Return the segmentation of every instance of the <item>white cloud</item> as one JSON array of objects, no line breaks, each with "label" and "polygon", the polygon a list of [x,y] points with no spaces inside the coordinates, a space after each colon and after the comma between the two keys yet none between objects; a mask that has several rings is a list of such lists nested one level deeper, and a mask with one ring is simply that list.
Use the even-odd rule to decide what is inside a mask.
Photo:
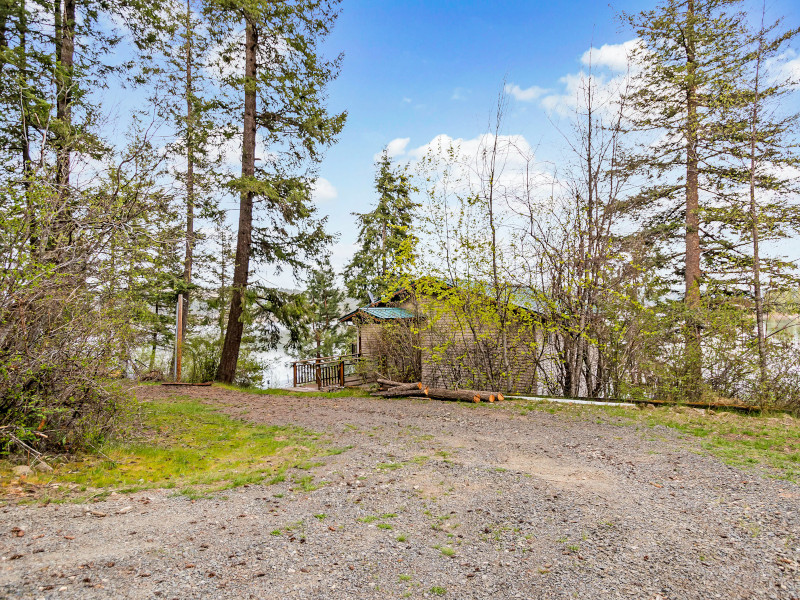
[{"label": "white cloud", "polygon": [[[395,138],[386,145],[386,150],[389,157],[394,158],[402,157],[406,153],[406,148],[410,141],[410,138]],[[373,156],[373,160],[378,161],[381,157],[383,150]]]},{"label": "white cloud", "polygon": [[[217,148],[222,158],[224,164],[235,171],[240,168],[242,156],[242,138],[241,132],[237,133]],[[277,155],[267,149],[263,139],[257,138],[255,153],[257,165],[258,166],[267,164],[277,159]]]},{"label": "white cloud", "polygon": [[412,101],[413,100],[409,97],[403,97],[402,101],[405,103],[410,104]]},{"label": "white cloud", "polygon": [[496,136],[488,132],[469,139],[453,138],[446,134],[437,135],[429,142],[418,147],[409,149],[405,155],[410,163],[419,163],[426,156],[433,161],[425,166],[441,176],[443,165],[450,165],[450,183],[454,192],[475,191],[488,186],[490,157],[496,149],[496,158],[493,187],[500,195],[509,195],[506,199],[510,206],[512,195],[533,185],[540,185],[545,174],[535,160],[535,150],[523,135],[516,134]]},{"label": "white cloud", "polygon": [[315,182],[313,186],[312,199],[317,203],[330,201],[336,199],[338,196],[338,192],[335,186],[327,179],[320,177]]},{"label": "white cloud", "polygon": [[779,57],[786,61],[780,65],[780,77],[783,79],[788,79],[796,84],[800,84],[800,56],[795,51],[791,50],[781,57]]},{"label": "white cloud", "polygon": [[604,44],[599,49],[592,47],[583,54],[580,60],[583,65],[595,67],[605,67],[613,71],[622,72],[627,70],[632,53],[642,45],[638,38],[619,44]]},{"label": "white cloud", "polygon": [[519,101],[528,102],[538,99],[549,90],[535,86],[535,85],[525,89],[522,89],[519,85],[513,84],[506,84],[504,89],[505,93],[509,94]]},{"label": "white cloud", "polygon": [[467,99],[468,90],[460,87],[455,88],[451,97],[451,100],[458,101],[462,101]]},{"label": "white cloud", "polygon": [[638,38],[618,44],[605,44],[598,48],[590,48],[581,55],[580,62],[589,69],[581,68],[578,72],[566,74],[559,79],[563,89],[540,97],[540,104],[546,111],[563,116],[574,115],[575,110],[585,105],[585,92],[591,83],[593,94],[593,104],[597,110],[612,110],[624,89],[634,80],[638,69],[631,56],[642,44]]}]

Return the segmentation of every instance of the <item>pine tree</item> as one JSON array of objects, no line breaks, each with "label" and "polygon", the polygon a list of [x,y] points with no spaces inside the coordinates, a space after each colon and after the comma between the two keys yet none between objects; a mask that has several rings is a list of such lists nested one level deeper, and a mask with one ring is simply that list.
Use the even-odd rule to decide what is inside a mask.
[{"label": "pine tree", "polygon": [[414,189],[406,169],[393,166],[385,149],[378,162],[375,183],[378,199],[375,209],[368,213],[354,213],[359,224],[358,250],[344,271],[345,284],[349,295],[364,302],[383,296],[392,286],[392,280],[401,276],[402,262],[401,257],[413,240],[411,231],[413,212],[417,205],[410,199]]},{"label": "pine tree", "polygon": [[208,69],[210,65],[209,51],[212,46],[207,25],[198,9],[198,0],[187,0],[183,3],[167,3],[164,8],[173,10],[174,26],[164,30],[159,38],[158,50],[163,60],[142,65],[142,78],[154,83],[155,91],[151,101],[160,115],[174,130],[174,141],[167,147],[173,166],[174,179],[183,198],[184,241],[183,278],[176,291],[183,294],[183,337],[185,341],[189,322],[192,292],[196,289],[193,275],[196,268],[196,248],[199,240],[195,225],[196,218],[219,218],[219,196],[215,173],[221,165],[222,157],[216,150],[230,133],[219,123],[219,100],[213,97],[213,85]]},{"label": "pine tree", "polygon": [[352,337],[347,329],[337,322],[344,310],[345,293],[337,287],[334,272],[327,258],[319,268],[312,270],[306,289],[303,295],[305,313],[303,318],[305,329],[299,341],[299,356],[304,357],[318,357],[331,356],[346,350]]},{"label": "pine tree", "polygon": [[[334,141],[344,124],[345,113],[329,115],[324,103],[325,86],[338,74],[340,57],[332,61],[324,59],[319,48],[337,18],[337,0],[299,0],[278,3],[265,0],[217,0],[207,8],[217,36],[224,44],[220,59],[223,65],[230,64],[243,47],[236,34],[245,26],[244,75],[223,75],[223,86],[243,99],[241,175],[227,184],[241,195],[231,304],[217,379],[224,382],[233,382],[243,334],[251,257],[276,268],[305,269],[331,239],[323,230],[324,220],[317,219],[310,199],[314,165],[322,159],[322,151]],[[270,156],[256,168],[256,140],[259,133]]]},{"label": "pine tree", "polygon": [[[684,376],[680,386],[688,399],[697,399],[701,395],[703,362],[702,349],[702,291],[704,280],[701,265],[703,253],[716,243],[707,233],[714,224],[710,223],[712,203],[718,201],[712,183],[719,169],[717,157],[723,143],[720,132],[729,118],[728,92],[742,74],[747,56],[740,42],[746,27],[743,14],[736,10],[741,0],[666,0],[654,10],[624,16],[643,43],[636,55],[637,87],[629,99],[636,112],[632,119],[632,128],[643,134],[653,134],[630,164],[645,180],[645,187],[633,201],[643,217],[651,242],[683,258],[675,267],[684,279],[683,321],[684,337]],[[683,237],[683,252],[675,251],[674,244]]]},{"label": "pine tree", "polygon": [[[768,352],[766,328],[767,297],[780,298],[797,287],[796,262],[770,258],[764,252],[764,246],[800,234],[800,207],[795,200],[800,190],[793,171],[800,163],[796,137],[800,127],[800,113],[791,110],[790,96],[798,82],[776,72],[789,45],[800,33],[798,28],[784,29],[780,20],[766,25],[766,9],[764,5],[759,26],[742,37],[741,45],[749,44],[750,50],[744,75],[729,93],[734,115],[725,129],[726,168],[720,170],[718,186],[729,188],[730,203],[720,211],[725,214],[728,228],[734,238],[724,259],[736,271],[731,283],[748,295],[753,305],[756,329],[755,343],[758,355],[758,382],[756,396],[761,403],[767,398]],[[769,276],[768,282],[762,280],[763,272]]]}]

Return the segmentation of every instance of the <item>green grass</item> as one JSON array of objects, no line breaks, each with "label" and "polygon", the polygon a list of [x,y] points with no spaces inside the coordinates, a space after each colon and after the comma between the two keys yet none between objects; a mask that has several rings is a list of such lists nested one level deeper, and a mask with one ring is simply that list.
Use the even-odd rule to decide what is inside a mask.
[{"label": "green grass", "polygon": [[371,523],[375,521],[379,520],[380,517],[376,515],[370,515],[360,518],[356,520],[361,523]]},{"label": "green grass", "polygon": [[412,576],[407,574],[400,574],[398,578],[400,583],[401,582],[407,582],[412,580]]},{"label": "green grass", "polygon": [[[50,501],[69,496],[77,500],[86,499],[101,490],[129,493],[152,488],[173,488],[192,498],[215,491],[262,482],[277,483],[284,480],[286,470],[325,452],[316,444],[319,436],[297,427],[277,427],[252,424],[230,418],[197,401],[174,397],[167,400],[144,402],[139,405],[142,417],[136,433],[127,440],[109,440],[93,454],[74,457],[68,462],[57,464],[55,472],[34,475],[27,480],[32,484],[55,483],[61,486],[57,489],[47,487]],[[0,467],[0,482],[10,478],[10,465],[3,463]]]},{"label": "green grass", "polygon": [[438,586],[432,586],[434,587],[430,588],[430,593],[436,595],[442,596],[446,594],[446,590],[444,587]]},{"label": "green grass", "polygon": [[623,426],[637,425],[652,428],[663,426],[680,432],[686,439],[696,441],[702,450],[720,458],[728,464],[742,468],[755,467],[764,468],[769,476],[800,482],[800,420],[778,413],[746,414],[726,411],[702,412],[685,407],[661,407],[643,410],[584,405],[566,405],[543,402],[508,402],[505,407],[513,407],[522,412],[543,411],[564,416],[571,419],[597,421]]},{"label": "green grass", "polygon": [[297,490],[298,489],[304,492],[310,492],[315,490],[328,483],[324,481],[316,482],[313,475],[306,475],[308,476],[296,477],[292,481],[298,486]]},{"label": "green grass", "polygon": [[399,469],[403,467],[403,463],[379,463],[376,465],[376,469],[383,470],[394,470]]},{"label": "green grass", "polygon": [[[369,515],[357,519],[358,522],[367,524],[372,523],[379,520],[385,520],[397,517],[397,513],[386,513],[379,515]],[[382,529],[392,529],[392,526],[387,524],[382,523],[377,526]]]},{"label": "green grass", "polygon": [[436,545],[438,546],[434,546],[434,548],[439,550],[442,554],[443,555],[447,557],[451,557],[455,556],[456,552],[455,549],[450,546],[440,546]]},{"label": "green grass", "polygon": [[370,395],[368,391],[358,388],[349,388],[332,392],[320,392],[313,389],[307,392],[302,392],[294,391],[278,388],[269,388],[265,389],[255,388],[247,388],[225,384],[215,383],[215,387],[221,387],[227,389],[248,393],[260,395],[274,395],[300,397],[313,397],[334,398],[357,397],[369,397]]}]

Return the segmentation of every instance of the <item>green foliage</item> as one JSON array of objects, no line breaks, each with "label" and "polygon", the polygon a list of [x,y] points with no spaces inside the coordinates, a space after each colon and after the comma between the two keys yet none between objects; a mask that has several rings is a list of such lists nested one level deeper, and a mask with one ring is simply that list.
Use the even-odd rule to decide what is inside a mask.
[{"label": "green foliage", "polygon": [[95,453],[82,456],[80,460],[59,464],[54,473],[33,477],[32,481],[55,481],[65,484],[76,484],[81,489],[94,491],[98,489],[113,490],[127,493],[158,487],[179,489],[182,493],[196,495],[243,485],[259,483],[282,474],[289,468],[316,452],[318,448],[310,432],[294,427],[274,427],[248,424],[225,416],[196,401],[176,399],[162,400],[138,404],[140,423],[133,423],[134,431],[120,439],[109,439],[94,448]]},{"label": "green foliage", "polygon": [[[798,30],[779,31],[779,24],[751,26],[741,0],[706,0],[690,3],[669,0],[637,15],[623,15],[642,41],[634,56],[639,73],[627,96],[632,108],[631,136],[642,135],[637,151],[628,157],[626,168],[635,175],[637,188],[628,201],[631,216],[639,222],[637,234],[650,248],[641,267],[654,270],[676,296],[685,278],[685,309],[678,308],[669,297],[651,299],[662,306],[655,311],[668,317],[660,323],[663,367],[654,371],[650,381],[659,380],[662,394],[672,397],[723,394],[760,402],[774,398],[767,386],[769,353],[763,324],[765,311],[795,312],[796,307],[769,305],[784,290],[797,288],[797,263],[764,255],[764,244],[796,235],[800,224],[798,208],[791,197],[797,190],[792,178],[783,176],[788,166],[798,164],[795,150],[798,116],[784,109],[792,84],[767,71]],[[683,341],[673,334],[676,327],[683,327]],[[684,346],[681,354],[674,351],[677,346]]]},{"label": "green foliage", "polygon": [[[319,219],[311,199],[314,165],[321,160],[325,149],[334,142],[344,125],[346,113],[329,114],[325,101],[325,88],[338,74],[341,56],[329,61],[322,54],[320,48],[333,27],[338,13],[336,0],[300,0],[292,3],[243,0],[210,0],[204,4],[211,40],[220,46],[213,68],[221,83],[221,93],[232,100],[221,104],[223,122],[235,130],[241,130],[241,100],[246,86],[254,86],[258,105],[264,108],[256,114],[255,126],[271,157],[258,163],[253,177],[231,175],[223,185],[235,194],[252,193],[256,201],[252,231],[253,255],[262,263],[280,270],[288,267],[295,270],[306,269],[332,239],[324,230],[325,219]],[[243,63],[243,48],[239,36],[244,23],[251,24],[257,39],[256,51],[263,68],[258,69],[255,81],[247,81],[242,70],[232,67]]]},{"label": "green foliage", "polygon": [[[148,211],[147,201],[123,193],[116,195],[93,190],[83,193],[83,212],[73,215],[70,228],[64,228],[63,215],[71,200],[61,196],[45,182],[32,182],[23,194],[10,187],[0,187],[0,212],[3,226],[0,230],[0,258],[5,266],[0,278],[0,426],[35,447],[76,450],[89,443],[96,444],[114,427],[114,421],[125,397],[107,381],[120,370],[120,353],[135,337],[131,321],[136,312],[136,300],[125,286],[115,260],[118,252],[135,253],[139,244],[116,235],[130,215]],[[4,451],[9,449],[4,435],[0,434]]]},{"label": "green foliage", "polygon": [[415,189],[405,169],[393,167],[385,149],[378,162],[375,183],[378,199],[373,211],[362,214],[354,213],[359,226],[358,249],[344,271],[345,284],[349,295],[365,303],[370,302],[370,294],[377,300],[396,287],[398,281],[405,273],[403,257],[414,243],[414,237],[411,230],[413,212],[417,206],[410,198]]},{"label": "green foliage", "polygon": [[318,268],[312,270],[305,291],[302,296],[302,311],[300,317],[291,325],[299,330],[296,345],[297,356],[301,358],[316,357],[325,357],[350,352],[350,345],[353,340],[353,331],[340,324],[338,320],[345,310],[344,304],[345,296],[344,292],[337,288],[336,277],[327,257]]}]

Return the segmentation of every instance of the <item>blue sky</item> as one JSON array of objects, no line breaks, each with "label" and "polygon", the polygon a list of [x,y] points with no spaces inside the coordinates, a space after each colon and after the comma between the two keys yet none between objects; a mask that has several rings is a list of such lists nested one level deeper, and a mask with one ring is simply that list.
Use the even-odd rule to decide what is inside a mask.
[{"label": "blue sky", "polygon": [[[655,6],[653,1],[628,0],[610,5],[601,1],[543,2],[525,1],[343,0],[341,15],[327,44],[328,53],[345,52],[340,76],[330,87],[330,108],[349,111],[347,124],[338,144],[330,149],[320,171],[322,180],[317,198],[319,209],[330,217],[330,230],[342,233],[334,255],[334,266],[341,267],[358,235],[350,212],[366,212],[376,197],[373,188],[374,156],[393,140],[408,139],[407,149],[423,146],[439,134],[469,140],[484,132],[504,80],[535,96],[532,85],[547,91],[525,101],[512,98],[503,133],[522,135],[550,159],[559,152],[558,115],[544,108],[543,97],[566,92],[563,78],[581,71],[581,58],[589,48],[623,43],[635,37],[617,18],[619,11],[635,12]],[[781,0],[766,4],[772,16],[785,15],[789,24],[800,22],[800,6]]]}]

